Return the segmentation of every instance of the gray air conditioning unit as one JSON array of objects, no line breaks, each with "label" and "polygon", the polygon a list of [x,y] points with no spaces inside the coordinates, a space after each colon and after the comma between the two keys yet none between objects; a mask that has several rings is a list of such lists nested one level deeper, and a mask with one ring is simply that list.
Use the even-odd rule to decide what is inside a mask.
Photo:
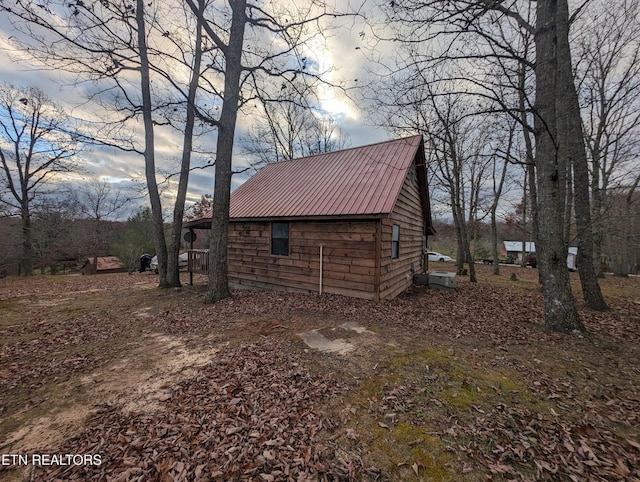
[{"label": "gray air conditioning unit", "polygon": [[450,272],[434,271],[429,273],[429,286],[433,288],[441,289],[446,290],[454,290],[456,287],[456,272]]}]

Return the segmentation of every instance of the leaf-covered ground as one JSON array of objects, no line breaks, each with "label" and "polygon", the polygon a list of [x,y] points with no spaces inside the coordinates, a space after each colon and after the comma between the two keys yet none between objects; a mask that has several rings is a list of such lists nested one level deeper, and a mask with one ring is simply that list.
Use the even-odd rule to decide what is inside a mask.
[{"label": "leaf-covered ground", "polygon": [[[490,275],[490,267],[478,266],[481,281],[473,285],[461,276],[454,292],[415,287],[394,301],[375,303],[342,297],[263,292],[235,292],[233,298],[214,305],[203,305],[204,282],[177,290],[158,290],[152,274],[0,279],[0,456],[49,454],[49,464],[0,463],[0,480],[206,481],[211,480],[303,481],[307,480],[560,481],[640,481],[640,278],[606,278],[601,282],[610,310],[601,314],[578,305],[589,334],[583,338],[546,331],[535,270],[504,266],[501,276]],[[354,349],[345,354],[322,353],[306,346],[298,334],[313,329],[332,339],[341,338]],[[88,464],[67,455],[100,456]],[[368,329],[361,333],[344,328],[345,321]]]}]

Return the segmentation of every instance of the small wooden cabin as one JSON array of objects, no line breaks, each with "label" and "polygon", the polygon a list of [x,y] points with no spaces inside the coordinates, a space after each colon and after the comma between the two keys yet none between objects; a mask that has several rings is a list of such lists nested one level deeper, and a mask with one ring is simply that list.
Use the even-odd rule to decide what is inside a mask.
[{"label": "small wooden cabin", "polygon": [[[425,166],[424,144],[420,135],[354,148],[270,164],[264,167],[231,194],[228,256],[230,286],[237,288],[257,288],[293,291],[333,293],[374,300],[392,299],[412,284],[414,274],[424,270],[427,235],[433,234]],[[187,229],[210,228],[211,216],[185,223]]]}]

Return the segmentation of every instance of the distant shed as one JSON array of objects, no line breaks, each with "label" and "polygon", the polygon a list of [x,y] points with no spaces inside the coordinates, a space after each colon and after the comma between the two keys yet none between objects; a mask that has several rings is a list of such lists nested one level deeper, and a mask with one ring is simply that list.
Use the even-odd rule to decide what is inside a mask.
[{"label": "distant shed", "polygon": [[[354,297],[377,300],[394,298],[412,284],[413,274],[424,270],[426,237],[435,233],[432,224],[425,166],[424,144],[420,135],[267,165],[233,192],[231,197],[228,254],[230,284],[234,287],[275,289],[293,291],[336,293]],[[211,212],[203,218],[184,223],[187,229],[208,229],[211,225]]]},{"label": "distant shed", "polygon": [[[509,256],[509,255],[519,262],[522,262],[522,253],[523,241],[504,241],[501,250],[501,257]],[[576,271],[577,253],[577,247],[568,247],[567,260],[567,266],[570,271]],[[527,256],[531,254],[536,255],[536,247],[534,242],[524,242],[525,252]]]},{"label": "distant shed", "polygon": [[106,256],[102,257],[92,257],[86,258],[81,270],[82,274],[100,274],[120,272],[124,272],[125,268],[122,262],[118,257],[112,256]]},{"label": "distant shed", "polygon": [[502,244],[500,254],[501,257],[506,257],[511,256],[516,260],[520,262],[522,261],[523,249],[524,246],[524,250],[525,256],[536,251],[535,247],[535,243],[530,241],[504,241]]}]

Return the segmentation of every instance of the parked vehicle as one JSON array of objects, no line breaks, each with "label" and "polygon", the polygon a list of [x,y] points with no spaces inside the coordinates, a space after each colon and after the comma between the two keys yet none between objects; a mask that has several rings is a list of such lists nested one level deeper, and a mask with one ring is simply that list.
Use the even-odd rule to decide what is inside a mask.
[{"label": "parked vehicle", "polygon": [[[513,264],[515,263],[514,258],[510,253],[506,258],[499,258],[498,261],[499,264]],[[481,263],[489,265],[494,263],[494,260],[491,258],[483,258]]]},{"label": "parked vehicle", "polygon": [[[577,267],[576,268],[577,248],[573,247],[570,247],[569,250],[566,263],[569,271],[576,271]],[[528,254],[527,259],[527,265],[536,268],[537,266],[537,261],[536,254],[537,253],[533,252]]]},{"label": "parked vehicle", "polygon": [[[179,254],[178,264],[179,262],[179,267],[180,269],[187,268],[188,264],[188,252],[186,252],[180,255]],[[158,273],[158,263],[157,256],[154,256],[151,261],[150,265],[150,269],[154,271],[156,273]]]},{"label": "parked vehicle", "polygon": [[151,269],[152,256],[149,254],[145,253],[140,256],[140,265],[139,272],[143,272],[147,270]]},{"label": "parked vehicle", "polygon": [[451,262],[453,261],[451,257],[442,254],[437,252],[429,252],[427,253],[428,257],[428,260],[431,261],[447,262]]}]

